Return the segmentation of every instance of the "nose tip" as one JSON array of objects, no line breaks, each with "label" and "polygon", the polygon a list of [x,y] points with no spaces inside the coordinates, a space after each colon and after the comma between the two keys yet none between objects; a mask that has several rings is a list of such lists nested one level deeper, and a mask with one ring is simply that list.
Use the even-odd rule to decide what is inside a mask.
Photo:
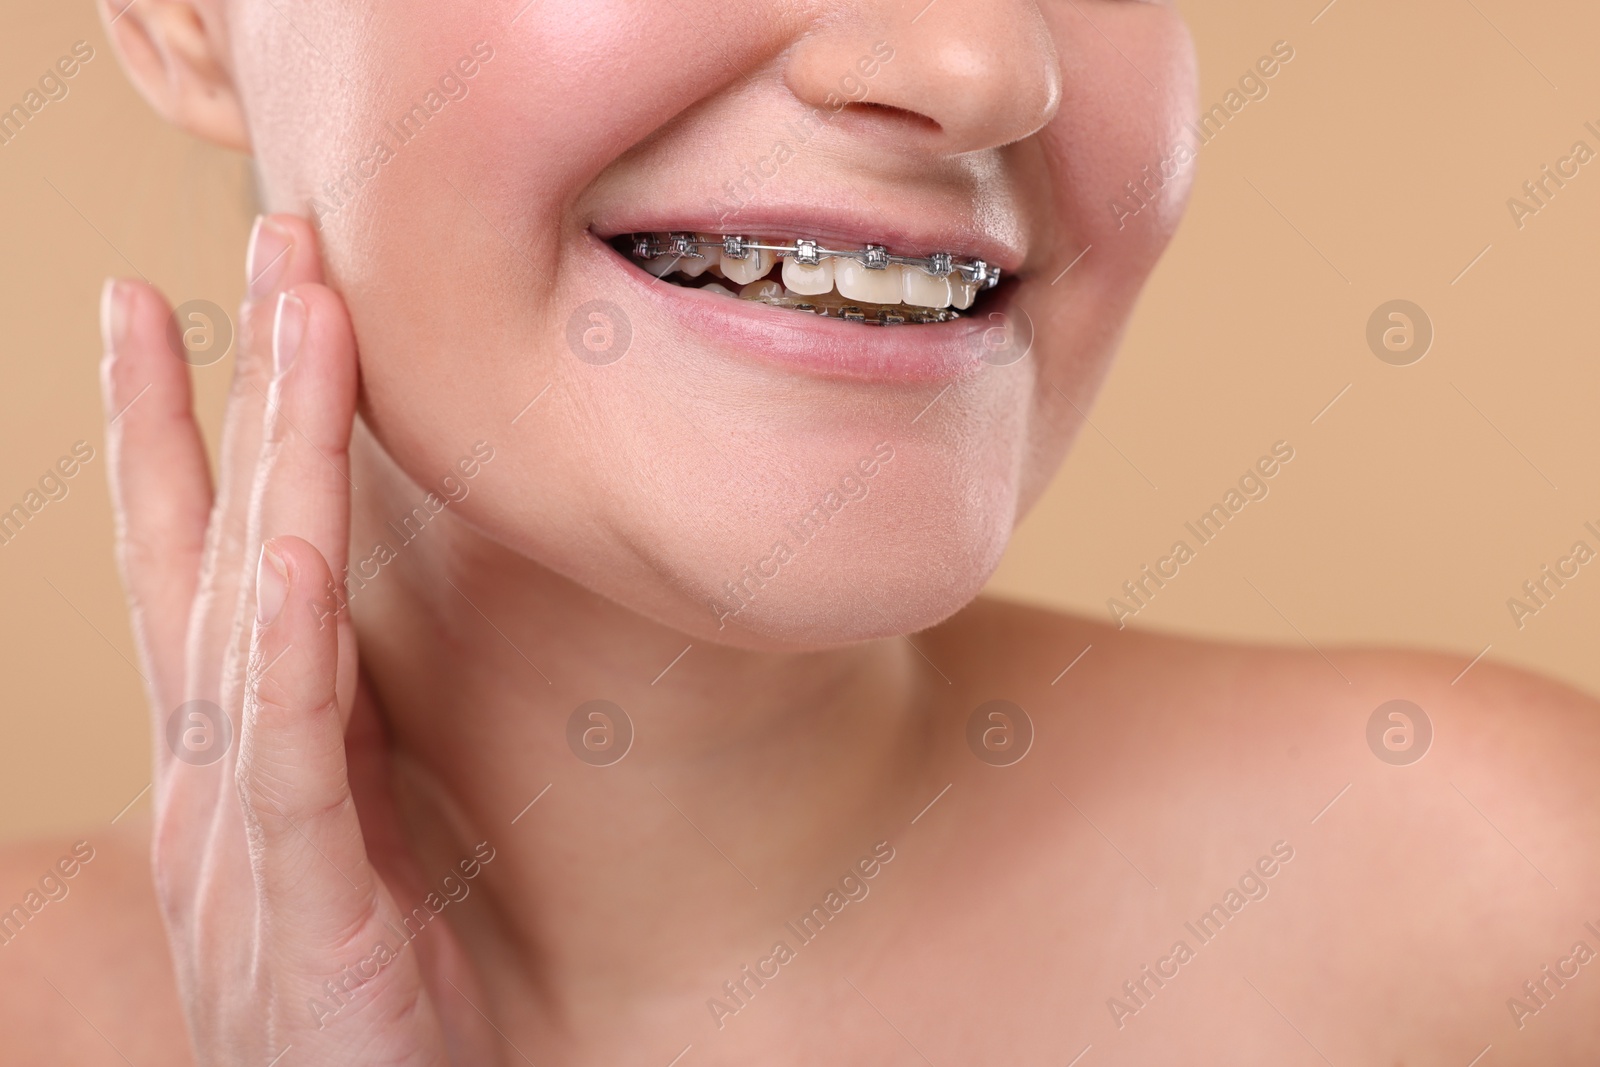
[{"label": "nose tip", "polygon": [[1062,76],[1054,41],[1035,0],[987,0],[976,18],[969,7],[947,0],[937,0],[912,22],[879,23],[871,29],[847,18],[805,36],[793,51],[785,73],[791,90],[806,103],[838,110],[852,104],[933,139],[940,154],[958,154],[1006,145],[1035,133],[1053,118],[1062,100]]}]

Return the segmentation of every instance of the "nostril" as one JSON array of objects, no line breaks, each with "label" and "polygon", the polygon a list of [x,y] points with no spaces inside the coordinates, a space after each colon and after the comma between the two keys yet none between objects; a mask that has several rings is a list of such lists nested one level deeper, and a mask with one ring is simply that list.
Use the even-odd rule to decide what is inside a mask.
[{"label": "nostril", "polygon": [[942,126],[934,119],[920,112],[888,104],[871,101],[853,101],[847,104],[846,109],[857,114],[873,114],[892,121],[899,121],[905,125],[934,133],[942,132]]}]

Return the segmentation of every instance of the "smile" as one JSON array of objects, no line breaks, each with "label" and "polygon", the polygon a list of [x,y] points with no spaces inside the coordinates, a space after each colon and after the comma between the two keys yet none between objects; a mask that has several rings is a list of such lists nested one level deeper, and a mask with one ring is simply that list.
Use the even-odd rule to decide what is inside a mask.
[{"label": "smile", "polygon": [[868,244],[858,249],[831,249],[814,240],[777,241],[738,235],[670,232],[625,234],[614,239],[612,245],[648,273],[671,284],[801,312],[869,325],[934,324],[962,318],[982,293],[998,284],[1001,271],[983,260],[958,257],[948,252],[935,252],[923,258],[893,254],[883,245]]}]

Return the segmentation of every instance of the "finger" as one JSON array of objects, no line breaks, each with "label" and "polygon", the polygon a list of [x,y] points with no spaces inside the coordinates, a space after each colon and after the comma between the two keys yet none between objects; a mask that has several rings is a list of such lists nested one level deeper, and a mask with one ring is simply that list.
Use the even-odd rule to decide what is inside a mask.
[{"label": "finger", "polygon": [[[168,346],[169,306],[151,286],[128,280],[108,280],[102,295],[101,322],[106,352],[101,367],[110,486],[116,523],[118,556],[147,683],[157,739],[163,735],[165,716],[184,699],[184,646],[212,499],[212,481],[202,438],[194,419],[188,366]],[[158,739],[158,761],[171,755]]]},{"label": "finger", "polygon": [[[332,573],[322,555],[304,539],[287,536],[264,542],[260,559],[242,748],[236,771],[237,794],[245,816],[258,915],[253,964],[269,998],[285,1010],[274,1020],[270,1056],[280,1044],[294,1049],[302,1062],[443,1064],[443,1034],[421,978],[416,952],[404,953],[404,940],[394,932],[401,918],[392,898],[370,864],[350,786],[337,678],[340,639],[337,628],[323,625],[316,609]],[[341,976],[337,991],[329,977]]]},{"label": "finger", "polygon": [[[348,550],[351,491],[348,455],[356,404],[358,380],[355,344],[346,310],[338,296],[323,286],[306,283],[281,296],[274,344],[277,373],[270,390],[265,421],[265,437],[255,493],[257,529],[261,540],[290,533],[308,540],[332,569],[318,608],[319,623],[348,629],[348,614],[341,610],[343,573]],[[355,681],[354,637],[345,642],[339,681],[344,708],[349,708]]]},{"label": "finger", "polygon": [[338,573],[347,551],[348,514],[352,489],[347,455],[353,427],[358,382],[355,344],[348,316],[340,297],[319,284],[299,285],[280,298],[275,340],[277,373],[268,397],[262,465],[258,470],[256,492],[263,538],[293,532],[311,542]]},{"label": "finger", "polygon": [[282,537],[263,543],[258,575],[257,613],[236,783],[251,844],[250,857],[267,922],[277,920],[275,953],[317,955],[344,944],[376,918],[379,884],[369,863],[349,784],[343,718],[336,692],[339,636],[335,627],[322,625],[316,610],[330,572],[320,553],[299,537]]},{"label": "finger", "polygon": [[[254,616],[255,575],[260,540],[251,528],[254,488],[264,445],[264,417],[274,376],[273,337],[278,298],[285,289],[304,282],[321,280],[322,273],[315,235],[307,221],[291,214],[259,216],[252,231],[246,266],[246,294],[240,310],[240,346],[228,401],[219,458],[219,486],[202,575],[201,594],[206,600],[196,608],[199,621],[191,630],[190,691],[216,694],[229,715],[241,708]],[[208,841],[203,846],[210,874],[219,884],[247,886],[249,871],[233,779],[236,747],[215,764],[181,771],[173,791],[188,790],[209,815]]]},{"label": "finger", "polygon": [[[244,551],[278,534],[293,534],[306,540],[342,575],[349,524],[348,446],[354,415],[356,385],[355,348],[341,300],[325,287],[311,282],[279,295],[272,354],[273,377],[262,396],[262,425],[255,454],[248,527],[239,537]],[[238,882],[249,876],[248,855],[232,784],[239,749],[213,767],[179,777],[194,778],[196,795],[204,795],[207,779],[212,796],[207,852],[216,878]],[[233,640],[228,643],[229,662],[220,679],[226,707],[238,708],[248,684],[246,662],[253,662],[251,642],[258,567],[234,565],[240,595]],[[341,708],[349,709],[357,672],[353,628],[331,589],[331,578],[320,601],[318,622],[339,638],[336,683]],[[244,483],[241,473],[234,472],[235,490]]]},{"label": "finger", "polygon": [[[305,540],[286,536],[264,542],[257,581],[257,621],[253,637],[243,743],[235,778],[245,818],[258,903],[258,967],[269,977],[270,995],[291,1013],[279,1022],[280,1037],[309,1062],[369,1063],[438,1063],[420,1051],[442,1047],[440,1028],[425,995],[415,953],[401,953],[402,941],[393,931],[400,914],[370,863],[350,786],[345,751],[344,720],[336,690],[339,630],[322,624],[316,609],[331,572],[322,556]],[[327,980],[351,969],[359,978],[360,1010],[344,1012],[345,997],[329,998]]]},{"label": "finger", "polygon": [[246,294],[240,309],[238,350],[219,451],[219,484],[202,571],[202,591],[208,602],[201,610],[204,622],[196,627],[191,652],[190,688],[194,692],[210,693],[222,690],[225,671],[241,671],[250,635],[249,608],[257,546],[247,541],[251,495],[262,444],[263,414],[272,377],[272,335],[278,295],[288,287],[323,277],[314,234],[308,222],[290,214],[259,216],[252,231],[246,267]]}]

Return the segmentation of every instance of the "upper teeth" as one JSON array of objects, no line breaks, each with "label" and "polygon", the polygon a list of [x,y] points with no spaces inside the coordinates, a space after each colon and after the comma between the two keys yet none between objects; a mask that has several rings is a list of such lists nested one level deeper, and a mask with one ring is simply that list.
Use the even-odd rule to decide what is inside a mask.
[{"label": "upper teeth", "polygon": [[632,235],[634,254],[643,260],[670,254],[684,258],[699,258],[709,249],[717,249],[724,260],[742,260],[757,252],[768,251],[778,258],[791,259],[813,266],[824,257],[857,259],[869,270],[883,270],[894,264],[917,267],[929,276],[942,277],[958,271],[963,281],[986,289],[997,285],[1002,271],[980,259],[964,259],[947,252],[937,252],[927,257],[910,257],[889,253],[883,245],[869,244],[860,249],[848,250],[824,248],[815,240],[801,238],[791,242],[765,242],[740,235],[714,237],[692,233],[674,232],[666,234],[648,233]]},{"label": "upper teeth", "polygon": [[632,252],[650,272],[660,276],[675,271],[694,278],[710,269],[746,287],[765,277],[781,258],[783,284],[791,293],[804,296],[826,294],[834,290],[849,300],[878,304],[902,303],[925,308],[969,308],[979,290],[997,285],[1001,271],[980,259],[961,259],[945,251],[918,258],[890,254],[884,246],[870,244],[855,250],[831,249],[805,238],[787,242],[766,241],[741,235],[722,236],[673,232],[631,235]]}]

